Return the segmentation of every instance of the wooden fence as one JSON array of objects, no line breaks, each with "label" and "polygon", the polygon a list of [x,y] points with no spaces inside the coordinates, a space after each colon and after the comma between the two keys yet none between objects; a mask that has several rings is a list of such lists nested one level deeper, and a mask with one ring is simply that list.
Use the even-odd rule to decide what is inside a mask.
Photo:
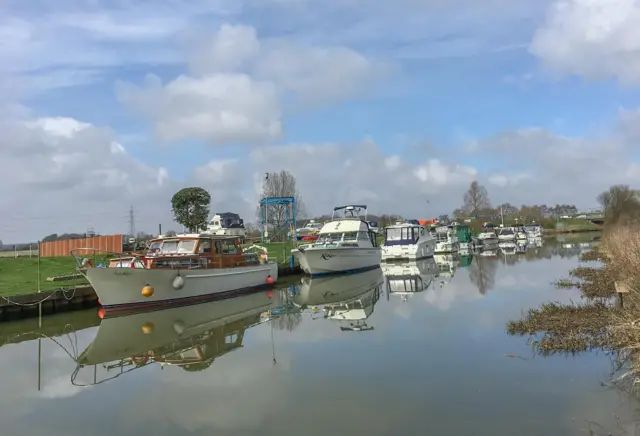
[{"label": "wooden fence", "polygon": [[89,248],[108,251],[118,253],[122,252],[123,246],[123,235],[119,234],[118,235],[98,236],[89,238],[64,240],[45,242],[40,243],[40,257],[50,257],[69,256],[71,250],[81,248]]}]

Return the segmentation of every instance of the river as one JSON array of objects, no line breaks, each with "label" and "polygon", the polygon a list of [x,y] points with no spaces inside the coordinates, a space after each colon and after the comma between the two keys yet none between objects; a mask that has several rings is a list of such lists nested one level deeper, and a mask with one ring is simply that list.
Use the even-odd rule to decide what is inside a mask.
[{"label": "river", "polygon": [[263,435],[553,435],[620,434],[622,428],[633,436],[632,415],[635,406],[621,393],[600,385],[610,377],[611,357],[594,352],[573,356],[558,354],[546,358],[535,355],[525,338],[508,336],[504,323],[520,317],[523,311],[550,300],[564,302],[580,299],[575,290],[557,289],[551,284],[577,265],[579,253],[590,248],[594,234],[574,238],[548,239],[539,247],[528,247],[527,252],[449,261],[445,257],[416,266],[400,266],[380,272],[300,283],[278,290],[216,303],[99,321],[94,311],[44,317],[41,330],[35,320],[0,325],[3,345],[0,349],[2,388],[0,392],[0,432],[3,436],[48,435]]}]

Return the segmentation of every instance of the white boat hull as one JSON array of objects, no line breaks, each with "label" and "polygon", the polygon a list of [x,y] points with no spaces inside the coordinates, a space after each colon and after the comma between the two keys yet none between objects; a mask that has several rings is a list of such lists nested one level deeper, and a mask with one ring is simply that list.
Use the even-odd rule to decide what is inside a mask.
[{"label": "white boat hull", "polygon": [[367,270],[378,268],[381,262],[381,250],[379,247],[363,248],[344,248],[340,247],[334,248],[329,248],[325,247],[319,248],[296,249],[292,250],[292,253],[300,265],[303,272],[313,277],[327,276],[333,274],[363,272]]},{"label": "white boat hull", "polygon": [[512,235],[500,235],[499,234],[498,239],[500,243],[505,242],[511,242],[515,241],[516,238],[515,235],[511,234]]},{"label": "white boat hull", "polygon": [[381,256],[382,260],[416,260],[431,257],[435,254],[436,242],[435,238],[428,238],[430,239],[418,240],[417,244],[405,245],[391,245],[387,246],[385,245],[381,247],[382,251]]},{"label": "white boat hull", "polygon": [[[274,262],[252,266],[229,268],[203,269],[154,269],[132,268],[87,268],[86,276],[100,300],[106,314],[118,311],[130,311],[163,308],[170,305],[185,305],[203,302],[225,293],[230,294],[238,293],[267,284],[267,277],[271,276],[276,282],[278,278],[278,266]],[[154,294],[147,297],[142,295],[142,289],[147,285],[153,286]],[[182,286],[176,283],[176,276],[182,277]]]},{"label": "white boat hull", "polygon": [[303,277],[299,293],[294,296],[293,301],[298,306],[314,306],[348,302],[355,299],[383,283],[383,274],[381,268],[377,268],[358,274],[336,275],[337,276],[315,278]]}]

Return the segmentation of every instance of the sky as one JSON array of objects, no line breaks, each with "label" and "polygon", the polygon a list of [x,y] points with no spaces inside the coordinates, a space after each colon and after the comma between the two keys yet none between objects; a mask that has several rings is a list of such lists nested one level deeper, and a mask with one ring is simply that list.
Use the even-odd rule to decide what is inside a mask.
[{"label": "sky", "polygon": [[487,188],[492,204],[575,204],[580,210],[597,207],[596,196],[613,184],[640,185],[640,92],[640,0],[629,0],[394,0],[191,0],[60,0],[55,2],[6,0],[0,4],[0,237],[5,243],[39,239],[51,233],[96,231],[104,235],[129,231],[129,207],[135,207],[135,230],[180,229],[172,220],[170,198],[179,188],[200,185],[212,194],[212,212],[234,211],[254,223],[264,173],[287,170],[296,177],[299,191],[311,215],[321,215],[342,203],[365,203],[372,213],[395,213],[411,218],[435,217],[461,206],[463,194],[474,179]]}]

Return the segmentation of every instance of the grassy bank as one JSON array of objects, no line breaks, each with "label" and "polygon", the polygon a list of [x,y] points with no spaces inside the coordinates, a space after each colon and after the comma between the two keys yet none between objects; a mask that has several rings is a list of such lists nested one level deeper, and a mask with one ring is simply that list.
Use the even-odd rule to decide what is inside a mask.
[{"label": "grassy bank", "polygon": [[[638,321],[640,310],[640,226],[610,228],[603,234],[602,241],[598,248],[583,255],[580,266],[569,272],[569,276],[558,281],[559,293],[568,287],[580,290],[582,302],[578,304],[566,304],[548,303],[528,311],[521,319],[509,321],[506,328],[510,335],[529,336],[529,343],[541,354],[567,353],[574,354],[595,349],[608,351],[615,362],[614,372],[621,370],[624,375],[616,380],[626,380],[625,374],[640,374],[640,361],[637,354],[640,349],[640,325]],[[628,292],[619,294],[622,283]]]}]

